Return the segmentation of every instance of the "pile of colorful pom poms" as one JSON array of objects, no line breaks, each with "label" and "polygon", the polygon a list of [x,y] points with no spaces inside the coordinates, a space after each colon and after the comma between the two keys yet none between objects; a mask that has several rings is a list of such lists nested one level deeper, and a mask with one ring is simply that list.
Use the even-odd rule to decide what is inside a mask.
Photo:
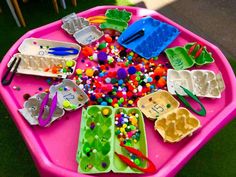
[{"label": "pile of colorful pom poms", "polygon": [[74,79],[81,89],[83,89],[89,97],[90,101],[88,105],[96,105],[96,104],[105,106],[110,105],[114,107],[129,107],[134,106],[139,98],[148,94],[156,91],[159,89],[166,89],[166,72],[169,66],[165,64],[158,64],[157,58],[148,60],[142,58],[133,52],[128,49],[125,49],[118,45],[111,45],[110,43],[102,44],[102,48],[99,44],[97,48],[91,48],[92,52],[86,48],[86,55],[93,55],[91,56],[85,56],[85,62],[87,58],[91,64],[91,59],[94,60],[97,65],[92,67],[91,65],[85,69],[77,68],[76,73],[77,74]]},{"label": "pile of colorful pom poms", "polygon": [[115,114],[115,124],[116,128],[115,133],[120,141],[124,143],[127,146],[131,146],[133,142],[136,143],[139,141],[140,137],[140,131],[138,128],[138,122],[139,116],[137,113],[133,112],[127,115],[121,108],[118,113]]}]

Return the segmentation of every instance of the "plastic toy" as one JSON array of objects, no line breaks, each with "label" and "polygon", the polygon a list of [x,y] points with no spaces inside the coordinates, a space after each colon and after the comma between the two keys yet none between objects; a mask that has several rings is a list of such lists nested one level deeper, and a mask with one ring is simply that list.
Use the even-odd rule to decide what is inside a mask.
[{"label": "plastic toy", "polygon": [[195,64],[200,66],[206,64],[215,62],[211,55],[212,54],[208,52],[204,46],[197,43],[190,43],[188,44],[187,44],[183,47],[179,47],[169,48],[165,50],[165,52],[170,62],[174,69],[179,70],[190,68]]},{"label": "plastic toy", "polygon": [[[148,172],[148,170],[145,171],[146,163],[137,159],[136,162],[139,161],[138,165],[131,165],[130,161],[128,157],[130,153],[135,153],[147,161],[147,151],[145,129],[142,114],[137,108],[120,108],[114,109],[108,106],[89,106],[86,111],[83,108],[81,127],[78,150],[76,159],[79,164],[78,170],[82,173],[105,173],[111,171],[111,170],[116,173],[135,173]],[[130,137],[123,140],[120,139],[117,133],[118,128],[115,122],[115,116],[119,114],[126,112],[127,116],[135,112],[138,116],[138,120],[137,125],[141,133],[139,141],[135,143],[135,141]],[[154,171],[155,167],[149,160],[149,164],[151,163],[151,167],[147,167],[151,173]],[[135,151],[126,146],[136,147],[135,148],[139,149],[139,152]],[[128,159],[124,162],[121,160],[125,158]],[[126,149],[131,152],[124,151]],[[134,168],[130,168],[130,166]]]},{"label": "plastic toy", "polygon": [[[60,84],[56,85],[52,85],[49,90],[49,93],[43,93],[37,94],[31,97],[24,103],[24,107],[23,109],[19,109],[19,111],[24,117],[31,125],[38,125],[44,127],[48,126],[54,121],[59,118],[63,116],[65,112],[64,109],[67,111],[76,110],[85,104],[88,100],[88,98],[86,94],[74,83],[70,80],[68,79],[64,79]],[[67,106],[66,107],[64,103],[65,101],[67,102]]]},{"label": "plastic toy", "polygon": [[[147,59],[149,59],[153,57],[157,57],[169,44],[175,40],[175,39],[179,34],[179,33],[178,29],[168,24],[161,22],[158,20],[154,19],[151,17],[145,17],[135,22],[128,27],[121,35],[118,40],[119,43],[123,46],[130,49]],[[129,38],[136,33],[140,31],[144,31],[144,35],[142,35],[134,41],[128,43],[125,43],[128,38]]]},{"label": "plastic toy", "polygon": [[216,74],[212,71],[208,70],[194,70],[190,71],[186,70],[182,70],[176,71],[177,70],[168,69],[167,74],[167,85],[168,91],[172,94],[176,94],[177,91],[180,95],[186,95],[186,94],[183,89],[178,86],[183,86],[197,96],[202,97],[217,98],[221,98],[221,93],[225,88],[224,80],[223,79],[221,74]]},{"label": "plastic toy", "polygon": [[[3,86],[4,85],[5,86],[10,85],[10,84],[12,81],[16,72],[17,72],[17,69],[21,61],[21,60],[20,56],[19,58],[15,57],[8,68],[6,72],[2,78],[1,82]],[[13,67],[13,71],[10,77],[8,77],[9,74],[12,69]]]},{"label": "plastic toy", "polygon": [[190,135],[200,127],[200,121],[185,108],[179,108],[179,103],[171,94],[166,91],[162,90],[160,90],[154,93],[153,93],[141,98],[138,102],[137,104],[141,111],[145,114],[147,118],[156,119],[154,128],[158,131],[164,140],[166,142],[175,143],[173,142],[178,142],[188,135]]},{"label": "plastic toy", "polygon": [[74,35],[73,35],[77,42],[83,45],[87,45],[99,39],[103,36],[104,33],[98,29],[96,28],[98,27],[94,26],[90,25],[92,26],[88,26],[74,33]]}]

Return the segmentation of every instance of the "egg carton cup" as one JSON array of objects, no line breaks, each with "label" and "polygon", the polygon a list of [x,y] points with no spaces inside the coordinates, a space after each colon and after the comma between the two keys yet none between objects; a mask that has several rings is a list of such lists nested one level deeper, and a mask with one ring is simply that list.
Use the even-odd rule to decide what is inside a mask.
[{"label": "egg carton cup", "polygon": [[[118,43],[119,43],[126,48],[132,49],[135,52],[141,56],[147,59],[149,59],[153,57],[157,57],[166,47],[176,39],[179,34],[180,33],[178,29],[168,24],[152,18],[153,17],[145,17],[130,25],[121,35],[118,39]],[[129,43],[128,44],[123,41],[125,41],[131,36],[141,30],[145,31],[144,32],[144,35]]]},{"label": "egg carton cup", "polygon": [[[122,109],[126,112],[135,111],[139,114],[139,128],[142,133],[139,141],[135,147],[140,149],[143,154],[147,156],[147,150],[145,130],[142,114],[137,108],[130,108],[132,109],[124,108],[115,108],[108,106],[104,106],[95,105],[87,107],[87,110],[83,109],[82,114],[78,147],[76,158],[79,165],[77,170],[81,173],[89,174],[102,173],[107,173],[111,171],[118,173],[140,173],[140,171],[131,168],[124,163],[115,155],[115,151],[119,153],[127,155],[123,149],[121,149],[119,140],[115,134],[115,114]],[[109,114],[105,116],[101,113],[105,109],[109,109]]]},{"label": "egg carton cup", "polygon": [[89,25],[88,19],[87,21],[85,18],[75,16],[74,18],[74,16],[65,20],[64,21],[61,27],[64,30],[69,34],[72,35],[77,31],[78,31],[86,27],[86,26],[90,26]]},{"label": "egg carton cup", "polygon": [[73,59],[74,65],[72,68],[73,71],[67,72],[63,72],[62,70],[58,70],[58,72],[56,73],[52,73],[52,71],[47,71],[44,69],[48,68],[52,68],[53,66],[60,65],[64,68],[66,67],[66,62],[69,60],[61,58],[39,56],[29,55],[19,53],[15,53],[8,63],[7,65],[9,68],[11,64],[15,58],[21,58],[21,61],[17,69],[17,73],[29,75],[33,75],[46,77],[50,77],[65,78],[73,74],[75,69],[76,63]]},{"label": "egg carton cup", "polygon": [[223,78],[221,74],[221,73],[216,74],[212,71],[208,70],[194,70],[190,71],[186,70],[178,70],[169,69],[167,72],[167,85],[168,91],[172,94],[176,94],[175,91],[177,92],[181,95],[185,96],[187,95],[180,86],[182,86],[186,88],[192,92],[197,96],[201,97],[216,98],[221,98],[221,94],[225,88],[225,86]]},{"label": "egg carton cup", "polygon": [[207,51],[208,50],[204,47],[200,55],[196,58],[194,58],[194,57],[196,53],[200,48],[200,46],[196,46],[196,47],[193,52],[189,55],[188,52],[192,45],[193,47],[194,43],[188,43],[183,47],[179,47],[169,48],[165,50],[165,52],[171,64],[175,70],[183,70],[189,68],[190,68],[195,65],[195,64],[199,66],[212,63],[214,62],[214,58],[213,58],[211,53]]},{"label": "egg carton cup", "polygon": [[155,125],[154,126],[155,130],[159,132],[159,133],[162,137],[164,141],[164,142],[168,142],[173,143],[181,141],[184,138],[192,135],[194,131],[201,127],[200,121],[194,116],[190,112],[190,111],[185,108],[179,108],[172,111],[161,116],[155,121]]},{"label": "egg carton cup", "polygon": [[84,45],[84,46],[89,44],[101,38],[104,34],[103,32],[99,30],[96,26],[91,25],[89,26],[88,26],[74,33],[74,35],[73,35],[76,40],[79,44]]},{"label": "egg carton cup", "polygon": [[[25,100],[23,108],[18,110],[21,114],[28,122],[31,125],[39,125],[38,119],[40,108],[41,102],[42,104],[43,99],[46,95],[47,94],[43,92],[35,95],[31,97],[26,101]],[[51,120],[48,126],[53,122],[58,119],[62,117],[65,113],[66,112],[62,109],[58,103],[57,106],[54,112]],[[47,118],[47,117],[49,113],[49,109],[51,105],[52,101],[52,96],[54,95],[50,95],[48,104],[47,105],[44,109],[44,114],[43,112],[42,118]]]},{"label": "egg carton cup", "polygon": [[201,125],[199,120],[192,114],[191,114],[189,110],[185,108],[179,107],[180,103],[168,92],[164,90],[160,90],[150,94],[139,99],[137,103],[138,107],[143,113],[146,117],[152,120],[156,120],[154,124],[154,129],[159,132],[165,142],[169,142],[172,143],[181,141],[184,137],[191,136],[193,132],[197,130]]},{"label": "egg carton cup", "polygon": [[[18,50],[21,54],[30,55],[39,57],[43,57],[58,58],[68,60],[73,60],[77,59],[81,50],[81,48],[78,44],[66,42],[57,41],[44,39],[36,38],[26,38],[19,47]],[[55,47],[64,47],[76,49],[79,51],[78,54],[73,55],[59,56],[58,56],[48,53],[50,50],[50,48],[54,48]]]}]

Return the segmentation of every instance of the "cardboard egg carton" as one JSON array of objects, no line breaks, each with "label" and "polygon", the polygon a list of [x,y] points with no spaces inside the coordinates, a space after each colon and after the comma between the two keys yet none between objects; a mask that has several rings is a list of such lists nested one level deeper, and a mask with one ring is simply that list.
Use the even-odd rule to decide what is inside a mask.
[{"label": "cardboard egg carton", "polygon": [[[71,70],[67,72],[63,72],[63,70],[62,68],[66,68],[66,63],[68,60],[61,58],[62,59],[57,58],[45,57],[40,56],[28,55],[17,53],[9,60],[7,67],[8,66],[9,67],[15,58],[21,58],[21,61],[18,67],[17,72],[17,73],[29,75],[34,75],[38,76],[51,77],[65,78],[68,76],[72,75],[74,72],[76,64],[76,63],[73,59],[74,65]],[[52,68],[56,66],[61,66],[61,68],[57,72],[53,72],[52,69]]]},{"label": "cardboard egg carton", "polygon": [[186,95],[182,88],[178,86],[182,86],[187,89],[194,93],[196,96],[212,98],[219,98],[221,97],[221,93],[225,88],[224,80],[223,79],[221,74],[220,73],[216,74],[212,71],[208,70],[194,70],[190,71],[186,70],[178,70],[169,69],[167,72],[167,85],[168,91],[172,94],[176,94],[175,91],[179,93],[181,95]]},{"label": "cardboard egg carton", "polygon": [[154,129],[159,132],[165,142],[169,142],[172,143],[181,141],[184,137],[191,136],[193,132],[197,130],[201,125],[199,120],[185,108],[179,108],[180,103],[168,92],[163,90],[160,90],[156,92],[148,95],[144,97],[140,98],[137,104],[139,108],[144,114],[148,118],[154,120],[156,119],[154,126]]},{"label": "cardboard egg carton", "polygon": [[[44,105],[44,110],[42,116],[43,119],[47,118],[50,113],[50,109],[53,103],[53,101],[53,100],[56,95],[56,99],[57,101],[53,104],[57,104],[54,112],[49,123],[45,126],[49,126],[51,123],[60,118],[65,114],[65,111],[69,111],[76,110],[83,106],[88,100],[88,96],[71,80],[67,79],[63,79],[62,83],[56,85],[52,85],[49,90],[49,98],[45,106]],[[38,119],[40,111],[41,108],[42,110],[42,104],[47,94],[44,92],[42,93],[36,94],[31,97],[26,101],[25,101],[22,109],[19,109],[19,111],[22,115],[29,123],[31,125],[39,125],[39,121]],[[66,107],[63,105],[64,101],[65,101],[74,106],[70,106]]]}]

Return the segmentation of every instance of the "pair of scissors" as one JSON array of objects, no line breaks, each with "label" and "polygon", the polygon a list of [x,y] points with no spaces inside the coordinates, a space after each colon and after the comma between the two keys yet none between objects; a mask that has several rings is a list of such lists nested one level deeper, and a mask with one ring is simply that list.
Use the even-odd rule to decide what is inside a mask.
[{"label": "pair of scissors", "polygon": [[62,47],[52,47],[54,48],[49,48],[49,49],[48,53],[51,54],[58,56],[62,56],[73,55],[77,55],[79,52],[79,50],[74,48]]}]

